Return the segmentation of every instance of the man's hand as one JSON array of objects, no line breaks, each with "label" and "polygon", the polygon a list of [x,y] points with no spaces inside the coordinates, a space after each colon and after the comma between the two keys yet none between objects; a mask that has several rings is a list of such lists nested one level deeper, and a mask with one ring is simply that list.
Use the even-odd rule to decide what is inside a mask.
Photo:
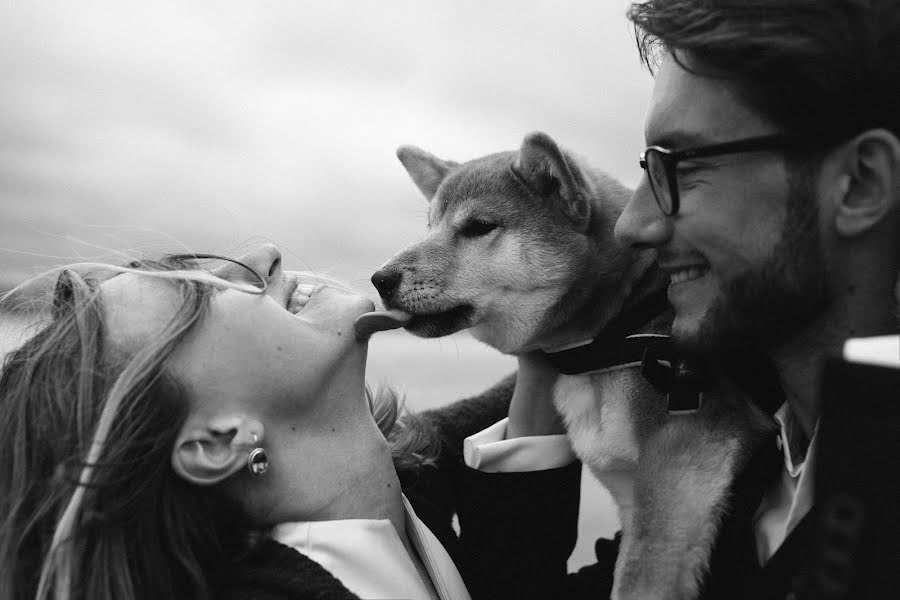
[{"label": "man's hand", "polygon": [[558,373],[540,351],[518,355],[518,368],[515,387],[509,410],[509,420],[507,428],[507,439],[519,437],[561,434],[566,433],[553,404],[553,389]]}]

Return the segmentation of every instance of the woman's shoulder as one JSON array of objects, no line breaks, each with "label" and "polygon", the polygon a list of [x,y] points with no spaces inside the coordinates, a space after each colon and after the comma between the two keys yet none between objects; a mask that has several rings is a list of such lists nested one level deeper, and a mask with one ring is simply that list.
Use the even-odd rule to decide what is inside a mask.
[{"label": "woman's shoulder", "polygon": [[354,594],[319,564],[294,549],[270,539],[265,539],[234,560],[222,575],[214,597],[222,599],[277,600],[359,600],[358,596]]}]

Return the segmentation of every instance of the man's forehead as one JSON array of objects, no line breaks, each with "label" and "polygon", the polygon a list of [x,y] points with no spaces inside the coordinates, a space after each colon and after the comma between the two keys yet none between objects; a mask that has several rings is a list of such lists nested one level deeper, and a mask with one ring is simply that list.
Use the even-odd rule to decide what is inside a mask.
[{"label": "man's forehead", "polygon": [[656,145],[675,149],[729,141],[738,138],[774,132],[772,125],[760,114],[748,106],[741,96],[737,84],[725,77],[702,76],[685,69],[680,63],[688,60],[680,53],[678,62],[669,54],[662,60],[656,74],[650,107],[645,124],[645,138],[648,145]]}]

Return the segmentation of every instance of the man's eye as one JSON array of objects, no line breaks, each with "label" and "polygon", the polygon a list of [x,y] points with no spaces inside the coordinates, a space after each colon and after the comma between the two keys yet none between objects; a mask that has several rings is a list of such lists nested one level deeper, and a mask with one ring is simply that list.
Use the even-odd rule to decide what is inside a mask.
[{"label": "man's eye", "polygon": [[683,166],[679,165],[676,170],[676,176],[679,182],[689,179],[693,176],[699,173],[703,170],[703,166],[699,165],[687,165]]},{"label": "man's eye", "polygon": [[498,227],[497,223],[490,222],[478,219],[474,219],[469,221],[460,228],[459,233],[461,236],[470,238],[483,236],[489,233]]}]

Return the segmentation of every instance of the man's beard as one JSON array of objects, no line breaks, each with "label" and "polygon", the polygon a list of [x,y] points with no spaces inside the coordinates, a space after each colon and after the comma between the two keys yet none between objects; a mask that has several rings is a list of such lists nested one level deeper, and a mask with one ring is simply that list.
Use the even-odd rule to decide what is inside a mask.
[{"label": "man's beard", "polygon": [[687,358],[718,359],[772,349],[807,327],[827,309],[832,297],[828,284],[827,270],[820,241],[816,199],[811,187],[812,177],[802,177],[803,181],[792,180],[788,202],[788,211],[779,241],[767,261],[735,276],[724,283],[721,295],[705,314],[697,330],[679,335],[677,327],[672,331],[680,353]]}]

